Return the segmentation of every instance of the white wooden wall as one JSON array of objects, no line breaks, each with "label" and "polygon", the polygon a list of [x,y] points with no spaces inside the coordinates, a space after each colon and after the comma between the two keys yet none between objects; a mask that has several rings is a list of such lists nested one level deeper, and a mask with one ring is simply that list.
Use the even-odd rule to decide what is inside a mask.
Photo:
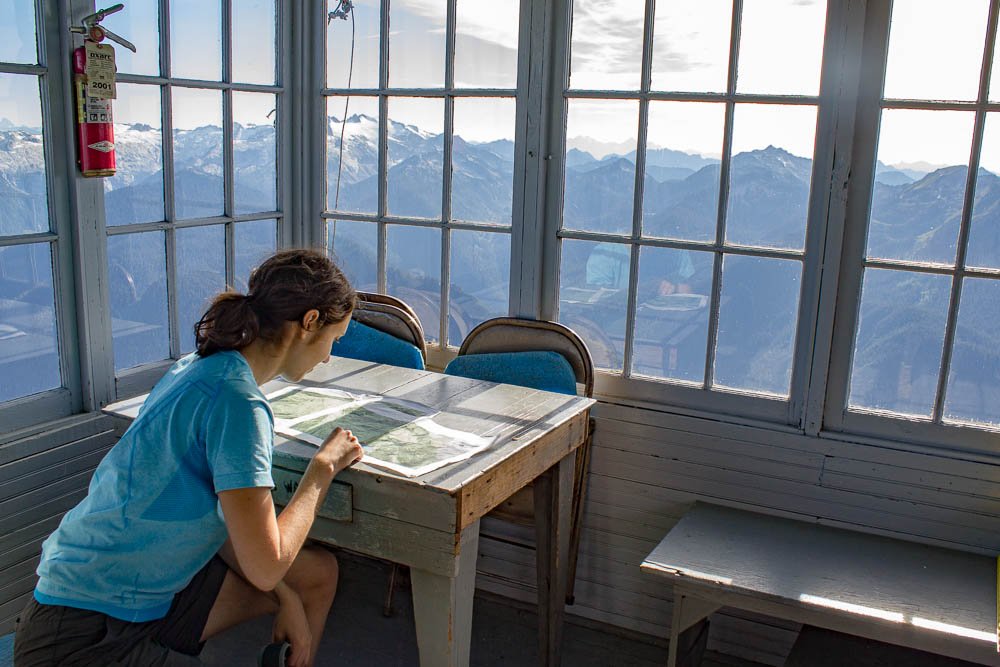
[{"label": "white wooden wall", "polygon": [[[640,574],[639,564],[693,502],[699,500],[989,554],[1000,553],[1000,467],[944,454],[937,456],[739,426],[602,403],[593,409],[597,423],[576,588],[576,604],[567,608],[571,614],[666,638],[671,616],[671,594],[666,583]],[[710,649],[773,665],[782,665],[799,629],[793,624],[725,609],[712,618]],[[483,589],[531,602],[534,597],[534,551],[486,538],[481,541],[478,586]],[[484,531],[503,532],[514,540],[531,540],[529,533],[485,520]]]},{"label": "white wooden wall", "polygon": [[93,470],[117,439],[110,419],[99,414],[67,419],[47,425],[45,430],[0,444],[0,636],[14,629],[14,620],[29,599],[37,578],[35,574],[42,542],[56,527],[64,514],[85,496]]}]

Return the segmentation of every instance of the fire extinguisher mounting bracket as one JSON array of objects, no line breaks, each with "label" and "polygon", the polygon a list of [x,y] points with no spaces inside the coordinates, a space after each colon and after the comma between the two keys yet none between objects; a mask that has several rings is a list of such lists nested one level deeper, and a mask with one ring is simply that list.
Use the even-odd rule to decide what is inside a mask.
[{"label": "fire extinguisher mounting bracket", "polygon": [[106,17],[123,9],[125,5],[120,3],[81,18],[81,26],[70,26],[70,32],[85,35],[93,41],[100,42],[106,38],[136,53],[136,48],[134,44],[104,27],[99,25]]}]

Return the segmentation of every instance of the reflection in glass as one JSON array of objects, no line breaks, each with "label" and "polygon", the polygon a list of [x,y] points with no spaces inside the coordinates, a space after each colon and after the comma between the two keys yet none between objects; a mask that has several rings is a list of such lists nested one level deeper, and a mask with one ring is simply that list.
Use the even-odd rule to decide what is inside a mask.
[{"label": "reflection in glass", "polygon": [[450,289],[449,294],[450,315],[448,337],[452,345],[460,345],[468,333],[478,324],[488,319],[509,315],[510,252],[510,234],[456,230],[451,235]]},{"label": "reflection in glass", "polygon": [[737,93],[818,95],[819,91],[827,5],[825,1],[804,2],[800,0],[748,0],[743,3],[737,74]]},{"label": "reflection in glass", "polygon": [[714,103],[652,101],[649,105],[645,184],[643,198],[643,235],[648,236],[705,241],[714,240],[717,224],[720,171],[718,158],[722,151],[725,105]]},{"label": "reflection in glass", "polygon": [[180,219],[215,216],[224,214],[223,147],[222,120],[222,92],[218,91],[174,87],[172,91],[175,197],[176,217]]},{"label": "reflection in glass", "polygon": [[725,255],[723,263],[722,283],[714,376],[714,385],[757,393],[788,397],[790,388],[802,265],[797,261],[733,255]]},{"label": "reflection in glass", "polygon": [[970,266],[994,268],[1000,268],[1000,207],[996,204],[1000,196],[1000,113],[987,113],[980,157],[980,168],[977,173],[975,194],[966,262]]},{"label": "reflection in glass", "polygon": [[354,288],[361,291],[378,292],[378,227],[376,223],[336,220],[331,220],[328,224],[328,247],[330,255],[345,274]]},{"label": "reflection in glass", "polygon": [[456,5],[455,84],[457,88],[515,88],[517,75],[517,48],[519,29],[519,0],[493,0],[489,3],[478,0],[458,0]]},{"label": "reflection in glass", "polygon": [[47,243],[0,247],[0,403],[61,386],[50,247]]},{"label": "reflection in glass", "polygon": [[378,144],[379,116],[378,99],[374,97],[334,96],[327,99],[327,137],[326,141],[327,169],[327,206],[328,210],[367,213],[376,213],[378,209]]},{"label": "reflection in glass", "polygon": [[[21,63],[37,63],[35,20],[35,0],[7,0],[0,7],[0,62]],[[1,393],[0,400],[4,400]]]},{"label": "reflection in glass", "polygon": [[963,283],[944,406],[945,420],[995,425],[1000,424],[1000,338],[996,324],[996,315],[1000,310],[1000,282],[988,279],[967,278]]},{"label": "reflection in glass", "polygon": [[700,0],[674,0],[667,3],[658,3],[655,11],[651,88],[660,91],[709,92],[725,92],[727,87],[732,11],[732,2],[707,3]]},{"label": "reflection in glass", "polygon": [[[327,78],[327,88],[375,88],[379,87],[380,10],[381,4],[379,0],[354,0],[351,14],[346,20],[334,19],[328,22],[326,37],[327,54],[326,58]],[[328,0],[328,10],[332,11],[338,6],[338,0]]]},{"label": "reflection in glass", "polygon": [[872,197],[867,252],[868,257],[954,264],[957,241],[964,200],[974,117],[974,112],[885,109],[882,113],[876,176]]},{"label": "reflection in glass", "polygon": [[388,100],[389,133],[387,182],[388,196],[388,210],[391,215],[440,219],[441,213],[443,178],[443,137],[444,103],[441,99],[395,97]]},{"label": "reflection in glass", "polygon": [[429,341],[439,340],[441,303],[440,292],[441,233],[438,229],[392,225],[388,227],[387,272],[387,292],[401,299],[413,308],[424,328],[425,335]]},{"label": "reflection in glass", "polygon": [[896,413],[923,416],[931,416],[936,394],[951,286],[949,276],[866,268],[864,279],[849,391],[849,407],[890,411]]},{"label": "reflection in glass", "polygon": [[276,251],[276,220],[257,220],[236,223],[234,229],[234,286],[237,291],[246,293],[249,278],[251,271]]},{"label": "reflection in glass", "polygon": [[234,91],[232,95],[233,115],[234,184],[235,210],[236,215],[276,210],[276,149],[275,128],[278,121],[277,117],[276,98],[275,94],[239,92]]},{"label": "reflection in glass", "polygon": [[389,35],[389,88],[443,88],[445,81],[446,3],[417,0],[393,0],[390,4],[390,23],[392,29]]},{"label": "reflection in glass", "polygon": [[275,0],[241,0],[232,3],[232,81],[244,83],[275,84],[275,35],[276,13]]},{"label": "reflection in glass", "polygon": [[194,325],[205,312],[212,297],[225,289],[225,225],[209,226],[179,229],[176,233],[177,287],[178,316],[180,332],[180,351],[185,354],[195,349]]},{"label": "reflection in glass", "polygon": [[738,104],[735,109],[726,234],[726,242],[739,245],[801,249],[804,245],[812,167],[813,146],[815,140],[816,108],[812,106],[794,106]]},{"label": "reflection in glass", "polygon": [[117,83],[117,98],[114,103],[114,126],[117,171],[113,177],[102,179],[104,184],[106,219],[109,226],[164,220],[162,141],[160,86]]},{"label": "reflection in glass", "polygon": [[559,321],[572,329],[584,339],[591,353],[596,367],[616,371],[622,371],[627,311],[627,296],[630,267],[630,246],[625,244],[563,240],[561,254]]},{"label": "reflection in glass", "polygon": [[974,100],[978,97],[979,79],[982,62],[989,5],[989,0],[966,0],[962,2],[940,3],[929,0],[893,0],[884,90],[884,98]]},{"label": "reflection in glass", "polygon": [[563,206],[563,228],[615,233],[631,233],[634,201],[636,135],[638,124],[638,105],[637,101],[571,99],[568,103],[566,171],[566,183]]},{"label": "reflection in glass", "polygon": [[458,220],[489,222],[510,227],[512,210],[514,137],[515,129],[515,100],[511,98],[457,98],[454,103],[454,133],[452,183],[452,218]]},{"label": "reflection in glass", "polygon": [[171,76],[175,78],[221,81],[222,76],[222,2],[218,0],[170,0],[170,42]]},{"label": "reflection in glass", "polygon": [[0,158],[7,166],[3,193],[0,197],[0,236],[49,231],[46,173],[38,78],[34,76],[0,73],[0,121],[6,121],[10,124],[0,122]]},{"label": "reflection in glass", "polygon": [[[123,73],[149,75],[155,76],[160,74],[159,21],[159,0],[130,0],[122,11],[109,15],[103,23],[112,31],[124,37],[136,45],[138,52],[134,53],[127,49],[114,45],[117,71]],[[172,14],[176,11],[171,2]]]},{"label": "reflection in glass", "polygon": [[146,363],[169,358],[169,335],[167,309],[166,270],[164,235],[161,231],[108,236],[108,269],[113,343],[116,372]]},{"label": "reflection in glass", "polygon": [[632,357],[632,374],[692,382],[703,384],[706,358],[708,327],[713,271],[713,253],[681,249],[646,247],[641,250],[639,272],[638,293]]},{"label": "reflection in glass", "polygon": [[644,24],[644,2],[630,2],[616,4],[612,13],[606,4],[576,0],[573,2],[570,88],[604,90],[638,90],[640,86]]}]

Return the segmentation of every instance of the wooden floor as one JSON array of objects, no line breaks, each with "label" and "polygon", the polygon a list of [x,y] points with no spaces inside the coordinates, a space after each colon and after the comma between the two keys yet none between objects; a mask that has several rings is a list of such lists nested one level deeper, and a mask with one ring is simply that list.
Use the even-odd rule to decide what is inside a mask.
[{"label": "wooden floor", "polygon": [[[394,596],[395,614],[388,619],[381,614],[388,576],[389,565],[344,554],[341,558],[342,580],[315,667],[334,666],[343,667],[379,665],[383,667],[409,667],[419,664],[409,589],[405,578]],[[537,665],[535,638],[536,618],[534,612],[520,604],[489,595],[476,595],[470,664],[481,667]],[[580,624],[571,618],[564,631],[562,665],[569,667],[615,666],[660,667],[666,663],[667,653],[665,642],[641,635],[625,637],[607,628]],[[265,618],[245,624],[209,641],[201,656],[208,666],[255,665],[257,651],[270,639],[270,622]],[[703,667],[757,667],[752,663],[710,653],[703,662]]]}]

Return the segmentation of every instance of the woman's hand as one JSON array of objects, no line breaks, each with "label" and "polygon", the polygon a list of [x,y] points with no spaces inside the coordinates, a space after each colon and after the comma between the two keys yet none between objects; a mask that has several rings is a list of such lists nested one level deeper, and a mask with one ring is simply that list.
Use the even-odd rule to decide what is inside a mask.
[{"label": "woman's hand", "polygon": [[274,620],[272,641],[278,642],[287,641],[291,647],[287,662],[288,667],[307,667],[311,664],[312,636],[301,598],[285,585],[285,590],[279,594],[279,609]]},{"label": "woman's hand", "polygon": [[342,470],[359,461],[363,458],[363,451],[358,440],[351,431],[336,427],[320,447],[313,459],[314,464],[327,466],[334,476]]}]

